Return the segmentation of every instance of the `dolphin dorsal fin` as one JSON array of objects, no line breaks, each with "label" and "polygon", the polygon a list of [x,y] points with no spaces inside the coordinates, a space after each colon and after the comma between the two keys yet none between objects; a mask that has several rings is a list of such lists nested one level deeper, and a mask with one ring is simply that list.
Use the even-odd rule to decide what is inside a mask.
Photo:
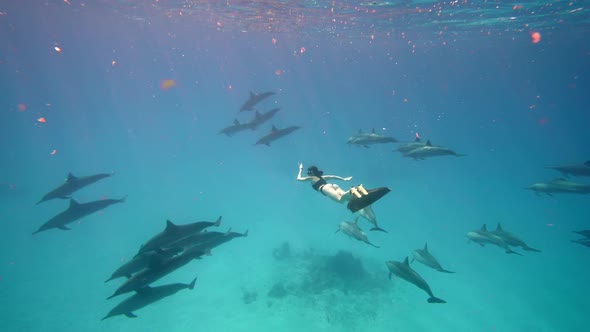
[{"label": "dolphin dorsal fin", "polygon": [[70,208],[76,208],[80,206],[80,202],[79,204],[75,199],[70,199],[69,209]]},{"label": "dolphin dorsal fin", "polygon": [[428,252],[428,248],[427,243],[425,243],[424,250],[424,251]]},{"label": "dolphin dorsal fin", "polygon": [[590,166],[590,160],[589,160],[585,162],[584,165],[589,166]]},{"label": "dolphin dorsal fin", "polygon": [[498,223],[496,230],[497,231],[501,231],[499,232],[503,231],[503,230],[500,223]]},{"label": "dolphin dorsal fin", "polygon": [[408,257],[406,257],[403,263],[408,266],[409,266],[409,262]]},{"label": "dolphin dorsal fin", "polygon": [[432,141],[428,140],[427,139],[426,146],[432,146],[431,142]]},{"label": "dolphin dorsal fin", "polygon": [[238,125],[241,123],[236,119],[234,119],[234,123],[233,121],[234,125]]},{"label": "dolphin dorsal fin", "polygon": [[487,228],[486,224],[483,224],[481,228],[482,231],[486,231],[487,233]]},{"label": "dolphin dorsal fin", "polygon": [[274,132],[278,131],[278,130],[275,125],[272,125],[271,132],[271,133]]},{"label": "dolphin dorsal fin", "polygon": [[75,177],[70,171],[67,176],[67,181],[73,180],[77,179],[76,175]]},{"label": "dolphin dorsal fin", "polygon": [[166,222],[166,226],[165,231],[171,231],[175,229],[177,227],[172,221],[168,220]]}]

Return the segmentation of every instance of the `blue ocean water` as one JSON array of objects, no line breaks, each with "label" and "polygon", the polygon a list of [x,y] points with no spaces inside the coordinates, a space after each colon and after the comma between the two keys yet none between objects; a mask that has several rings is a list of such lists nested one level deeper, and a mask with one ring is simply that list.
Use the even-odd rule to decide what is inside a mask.
[{"label": "blue ocean water", "polygon": [[[0,123],[0,320],[3,331],[292,331],[305,329],[315,331],[581,331],[586,326],[590,249],[570,241],[580,238],[573,230],[590,229],[589,195],[537,195],[524,187],[563,176],[547,167],[590,160],[589,103],[590,43],[586,37],[589,18],[585,2],[468,2],[248,1],[27,1],[0,1]],[[134,312],[139,318],[121,316],[100,320],[127,295],[106,300],[124,280],[103,283],[120,264],[131,259],[143,242],[164,229],[166,219],[181,224],[202,220],[213,221],[222,215],[221,231],[249,232],[161,279],[152,286],[197,281],[194,291],[185,290]],[[336,233],[339,223],[356,217],[342,204],[335,203],[296,179],[299,164],[316,165],[328,174],[354,177],[351,182],[338,182],[344,189],[361,183],[367,188],[387,186],[393,190],[372,206],[384,232],[369,232],[371,225],[362,218],[358,223],[378,249]],[[72,194],[80,202],[128,196],[124,204],[118,204],[69,224],[70,232],[54,229],[31,236],[40,225],[68,207],[68,201],[59,199],[34,205],[45,194],[62,183],[69,172],[79,176],[115,171],[115,175]],[[447,304],[427,304],[428,294],[400,278],[389,280],[385,261],[401,261],[426,243],[444,267],[457,273],[443,274],[414,261],[411,266]],[[500,247],[468,243],[466,233],[485,224],[492,231],[498,222],[542,253],[513,249],[524,256],[507,255]],[[279,106],[281,111],[261,127],[229,137],[218,132],[236,119],[242,123],[252,120],[254,111],[238,112],[252,91],[277,93],[256,106],[260,113]],[[413,141],[416,135],[466,155],[414,160],[394,151],[401,144]],[[373,130],[401,141],[364,148],[345,144],[350,135]],[[254,144],[273,127],[302,126],[297,131],[266,146]],[[590,185],[589,177],[571,177],[567,180]]]}]

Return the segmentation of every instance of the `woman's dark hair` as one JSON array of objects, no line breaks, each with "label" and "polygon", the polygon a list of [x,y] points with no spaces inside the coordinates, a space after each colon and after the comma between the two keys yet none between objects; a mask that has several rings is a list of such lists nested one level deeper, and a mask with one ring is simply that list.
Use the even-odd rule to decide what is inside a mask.
[{"label": "woman's dark hair", "polygon": [[307,174],[311,176],[315,176],[320,177],[323,175],[323,171],[321,171],[315,166],[310,166],[307,171]]}]

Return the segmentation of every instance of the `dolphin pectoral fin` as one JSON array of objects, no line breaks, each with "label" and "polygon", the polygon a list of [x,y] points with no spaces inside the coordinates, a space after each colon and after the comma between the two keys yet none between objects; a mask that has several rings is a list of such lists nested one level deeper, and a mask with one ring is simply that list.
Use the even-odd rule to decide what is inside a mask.
[{"label": "dolphin pectoral fin", "polygon": [[409,262],[413,263],[415,260],[415,258],[411,258],[413,259]]},{"label": "dolphin pectoral fin", "polygon": [[543,251],[533,248],[526,246],[528,247],[523,247],[523,250],[528,251],[537,252],[541,252]]},{"label": "dolphin pectoral fin", "polygon": [[132,312],[128,312],[124,314],[126,315],[125,316],[129,317],[130,318],[135,318],[139,317]]},{"label": "dolphin pectoral fin", "polygon": [[507,248],[505,252],[508,254],[515,254],[520,256],[524,256],[523,255],[510,249],[511,248]]},{"label": "dolphin pectoral fin", "polygon": [[483,243],[479,243],[481,247],[485,247],[485,244]]},{"label": "dolphin pectoral fin", "polygon": [[433,296],[428,299],[428,303],[447,303],[446,301],[436,297]]},{"label": "dolphin pectoral fin", "polygon": [[369,230],[372,231],[379,231],[383,232],[388,233],[387,231],[377,226],[373,227]]},{"label": "dolphin pectoral fin", "polygon": [[443,269],[439,269],[441,270],[436,270],[440,272],[452,274],[455,273],[455,272]]},{"label": "dolphin pectoral fin", "polygon": [[70,228],[68,228],[65,226],[61,226],[57,227],[58,229],[63,230],[70,230]]},{"label": "dolphin pectoral fin", "polygon": [[340,230],[340,228],[338,228],[335,232],[335,234],[339,232]]},{"label": "dolphin pectoral fin", "polygon": [[366,243],[376,248],[380,248],[380,247],[369,242]]},{"label": "dolphin pectoral fin", "polygon": [[65,196],[59,196],[60,199],[71,199],[71,196],[63,195]]}]

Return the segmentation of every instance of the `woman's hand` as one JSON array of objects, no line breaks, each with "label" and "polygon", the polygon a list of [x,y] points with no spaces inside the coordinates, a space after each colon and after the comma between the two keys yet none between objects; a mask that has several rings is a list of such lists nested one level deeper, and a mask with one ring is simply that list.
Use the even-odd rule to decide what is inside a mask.
[{"label": "woman's hand", "polygon": [[343,179],[344,181],[348,181],[352,180],[352,176],[344,178]]},{"label": "woman's hand", "polygon": [[303,164],[301,163],[299,163],[299,170],[302,170],[303,168]]}]

